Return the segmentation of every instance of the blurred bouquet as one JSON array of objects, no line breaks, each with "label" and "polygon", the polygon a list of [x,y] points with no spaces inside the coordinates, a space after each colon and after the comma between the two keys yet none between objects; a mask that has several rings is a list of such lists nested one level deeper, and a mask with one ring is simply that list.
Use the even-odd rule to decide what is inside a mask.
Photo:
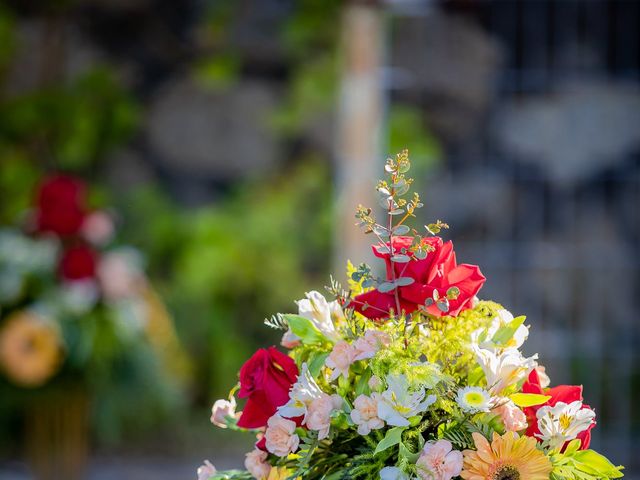
[{"label": "blurred bouquet", "polygon": [[[198,479],[318,479],[447,480],[458,478],[469,480],[592,480],[622,477],[621,468],[589,448],[591,431],[595,424],[595,413],[583,400],[581,386],[549,386],[549,380],[536,355],[525,357],[520,349],[530,333],[523,316],[515,317],[495,302],[478,300],[477,295],[485,279],[477,266],[457,263],[452,244],[435,235],[448,226],[440,221],[426,226],[424,237],[405,223],[422,204],[418,195],[409,196],[411,180],[405,176],[410,166],[406,151],[386,163],[388,179],[377,184],[380,203],[387,213],[384,224],[376,222],[369,208],[359,207],[356,217],[360,226],[380,241],[373,248],[374,255],[384,261],[386,274],[379,279],[366,264],[348,267],[348,291],[333,280],[328,290],[335,300],[329,301],[315,290],[297,302],[298,314],[279,314],[266,321],[268,326],[284,330],[282,346],[290,350],[288,356],[274,347],[258,350],[240,370],[240,381],[227,398],[214,403],[211,420],[216,426],[253,432],[258,437],[255,449],[246,455],[245,470],[218,472],[208,460],[198,471]],[[247,400],[241,412],[236,412],[236,397]]]},{"label": "blurred bouquet", "polygon": [[[27,212],[24,228],[0,228],[0,376],[6,376],[7,384],[32,390],[45,385],[70,382],[81,385],[91,392],[108,390],[131,375],[130,371],[138,369],[145,378],[145,389],[150,392],[164,391],[169,395],[185,374],[186,362],[169,316],[145,277],[141,253],[130,247],[114,246],[115,231],[113,218],[107,212],[88,208],[86,185],[74,177],[57,175],[44,180],[39,187],[33,211]],[[129,373],[119,378],[116,372],[126,367]],[[154,389],[149,386],[156,380],[166,384]]]}]

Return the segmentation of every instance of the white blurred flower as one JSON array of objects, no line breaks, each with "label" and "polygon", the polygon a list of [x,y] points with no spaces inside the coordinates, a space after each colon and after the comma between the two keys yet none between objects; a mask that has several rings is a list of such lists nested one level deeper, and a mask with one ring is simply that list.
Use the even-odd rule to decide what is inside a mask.
[{"label": "white blurred flower", "polygon": [[107,244],[113,237],[115,228],[111,216],[103,211],[95,211],[88,215],[82,224],[80,232],[86,240],[95,245],[99,246]]},{"label": "white blurred flower", "polygon": [[197,469],[197,476],[198,476],[197,480],[209,480],[212,476],[216,474],[217,472],[216,468],[213,466],[209,460],[205,460],[203,465]]},{"label": "white blurred flower", "polygon": [[116,301],[137,296],[145,283],[145,280],[141,265],[140,253],[132,249],[124,248],[109,252],[101,256],[98,266],[97,275],[102,291],[106,299],[110,301]]},{"label": "white blurred flower", "polygon": [[87,312],[93,308],[97,302],[99,297],[99,291],[98,286],[93,279],[85,279],[65,282],[60,288],[62,306],[67,310],[76,314],[82,314]]},{"label": "white blurred flower", "polygon": [[567,441],[575,439],[578,434],[588,429],[591,424],[595,421],[595,412],[589,408],[584,407],[581,401],[575,401],[569,404],[562,402],[557,402],[555,406],[543,406],[537,411],[536,415],[540,432],[536,436],[549,444],[550,448],[556,448],[561,446]]},{"label": "white blurred flower", "polygon": [[506,388],[517,383],[526,378],[531,371],[536,365],[537,354],[530,357],[526,358],[515,348],[510,348],[498,353],[473,345],[473,349],[477,360],[484,372],[489,390],[494,395],[498,395]]},{"label": "white blurred flower", "polygon": [[489,412],[489,408],[491,401],[491,397],[487,391],[479,387],[471,387],[467,386],[458,390],[456,401],[463,411],[470,413]]},{"label": "white blurred flower", "polygon": [[378,417],[393,426],[409,426],[410,422],[407,419],[425,411],[431,405],[436,401],[435,395],[427,395],[424,387],[415,391],[410,391],[409,383],[404,375],[391,375],[387,377],[388,389],[381,394],[378,404]]},{"label": "white blurred flower", "polygon": [[409,480],[409,477],[397,467],[384,467],[380,472],[380,480]]},{"label": "white blurred flower", "polygon": [[230,400],[220,399],[215,402],[212,407],[212,412],[210,420],[212,424],[221,428],[227,428],[228,419],[229,417],[233,418],[236,417],[236,400],[232,396]]}]

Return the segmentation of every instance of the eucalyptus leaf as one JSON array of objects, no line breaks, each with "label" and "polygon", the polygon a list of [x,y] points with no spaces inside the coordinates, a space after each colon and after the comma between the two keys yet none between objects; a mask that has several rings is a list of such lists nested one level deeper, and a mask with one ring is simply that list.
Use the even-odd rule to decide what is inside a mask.
[{"label": "eucalyptus leaf", "polygon": [[416,280],[410,277],[401,277],[395,280],[395,285],[400,286],[407,286],[413,284]]},{"label": "eucalyptus leaf", "polygon": [[391,282],[383,282],[377,288],[380,293],[387,293],[393,291],[396,287],[395,283]]},{"label": "eucalyptus leaf", "polygon": [[411,259],[408,255],[402,254],[398,254],[391,257],[391,261],[397,263],[408,263]]},{"label": "eucalyptus leaf", "polygon": [[394,235],[403,235],[407,234],[410,230],[410,227],[406,225],[402,224],[403,225],[398,225],[394,227],[392,231]]}]

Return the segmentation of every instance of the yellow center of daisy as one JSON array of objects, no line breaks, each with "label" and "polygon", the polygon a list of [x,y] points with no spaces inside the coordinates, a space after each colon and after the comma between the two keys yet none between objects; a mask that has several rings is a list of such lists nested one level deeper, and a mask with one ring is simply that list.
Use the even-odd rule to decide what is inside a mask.
[{"label": "yellow center of daisy", "polygon": [[492,480],[520,480],[520,474],[518,470],[513,466],[509,465],[506,465],[499,468],[495,473],[492,478]]},{"label": "yellow center of daisy", "polygon": [[469,405],[474,406],[478,406],[482,404],[484,400],[484,396],[481,393],[477,392],[470,392],[465,395],[465,400]]}]

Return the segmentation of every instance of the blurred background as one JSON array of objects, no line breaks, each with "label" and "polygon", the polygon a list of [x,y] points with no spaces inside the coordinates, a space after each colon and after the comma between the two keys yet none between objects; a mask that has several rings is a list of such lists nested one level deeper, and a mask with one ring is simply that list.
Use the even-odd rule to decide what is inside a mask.
[{"label": "blurred background", "polygon": [[[373,204],[373,186],[386,156],[408,147],[414,166],[414,176],[426,205],[423,220],[440,218],[452,225],[446,236],[454,240],[460,261],[479,264],[488,279],[481,294],[528,318],[532,330],[526,352],[539,352],[553,383],[584,384],[586,400],[599,414],[592,445],[617,463],[626,464],[629,479],[640,472],[639,361],[640,255],[640,3],[632,0],[421,0],[355,1],[321,0],[3,0],[0,9],[0,224],[17,226],[33,201],[33,192],[44,174],[61,171],[80,176],[92,186],[93,202],[116,211],[120,239],[142,251],[148,276],[171,313],[181,342],[193,365],[192,381],[173,410],[143,427],[115,432],[103,425],[94,426],[88,475],[92,479],[190,479],[204,457],[221,467],[239,467],[252,439],[214,429],[208,421],[211,403],[234,385],[238,368],[257,347],[279,342],[261,321],[277,311],[291,311],[307,289],[322,289],[331,273],[343,280],[345,260],[369,260],[368,242],[352,224],[357,203]],[[0,480],[31,479],[22,450],[24,411],[0,408]]]}]

